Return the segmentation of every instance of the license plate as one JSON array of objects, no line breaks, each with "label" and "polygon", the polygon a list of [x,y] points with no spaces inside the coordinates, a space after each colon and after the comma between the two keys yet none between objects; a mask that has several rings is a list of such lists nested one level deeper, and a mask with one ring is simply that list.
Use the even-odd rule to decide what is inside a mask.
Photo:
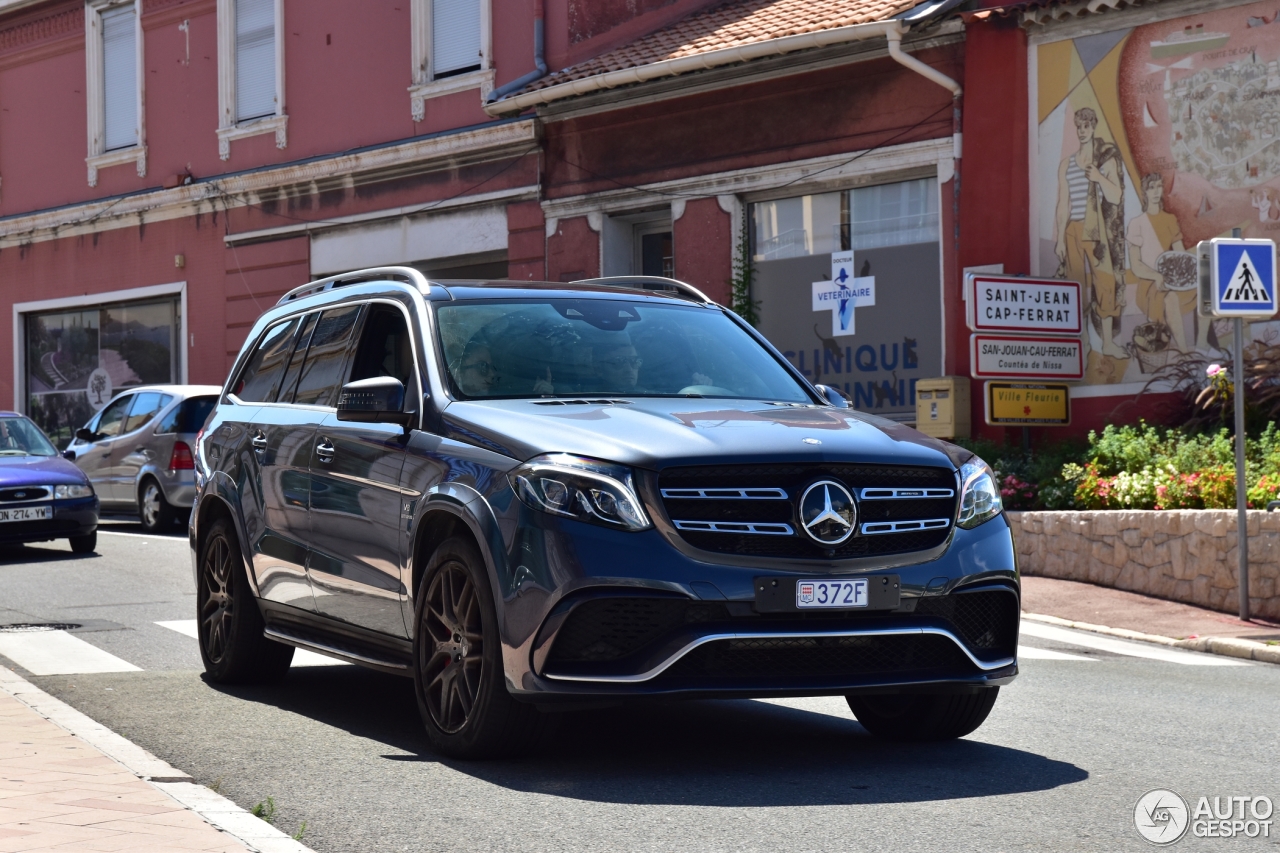
[{"label": "license plate", "polygon": [[31,507],[0,509],[0,523],[52,519],[52,506],[45,505]]},{"label": "license plate", "polygon": [[800,609],[821,608],[850,608],[867,607],[869,603],[867,579],[848,579],[844,580],[797,580],[796,585],[796,607]]}]

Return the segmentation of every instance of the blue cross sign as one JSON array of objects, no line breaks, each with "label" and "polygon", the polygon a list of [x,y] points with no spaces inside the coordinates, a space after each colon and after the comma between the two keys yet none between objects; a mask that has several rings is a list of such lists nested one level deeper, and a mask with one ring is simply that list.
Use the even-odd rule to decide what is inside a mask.
[{"label": "blue cross sign", "polygon": [[1273,315],[1278,311],[1276,285],[1276,247],[1274,241],[1262,239],[1232,239],[1218,238],[1210,241],[1210,290],[1212,299],[1211,312],[1213,316],[1228,317],[1260,317]]},{"label": "blue cross sign", "polygon": [[875,306],[875,276],[853,277],[853,251],[846,251],[832,254],[832,279],[812,283],[812,311],[829,311],[832,319],[832,337],[855,335],[855,323],[854,308],[861,306]]}]

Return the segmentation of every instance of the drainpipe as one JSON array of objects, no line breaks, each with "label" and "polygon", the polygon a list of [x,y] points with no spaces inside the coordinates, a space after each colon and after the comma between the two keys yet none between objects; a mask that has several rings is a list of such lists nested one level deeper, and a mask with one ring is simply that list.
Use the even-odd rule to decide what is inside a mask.
[{"label": "drainpipe", "polygon": [[534,39],[534,58],[535,70],[512,81],[492,91],[488,97],[486,104],[491,104],[511,93],[543,77],[549,72],[545,61],[544,10],[544,0],[535,0]]}]

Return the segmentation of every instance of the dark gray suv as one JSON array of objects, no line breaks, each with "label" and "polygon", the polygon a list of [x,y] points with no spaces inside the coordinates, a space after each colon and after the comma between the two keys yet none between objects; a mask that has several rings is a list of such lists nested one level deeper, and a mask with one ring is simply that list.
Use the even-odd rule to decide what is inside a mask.
[{"label": "dark gray suv", "polygon": [[189,528],[197,584],[200,646],[209,677],[218,682],[277,680],[287,672],[295,646],[413,679],[426,731],[438,751],[463,758],[503,753],[532,738],[546,705],[665,696],[714,697],[844,695],[864,728],[883,738],[922,740],[961,737],[983,723],[1001,686],[1015,677],[1020,590],[1012,540],[991,471],[972,453],[852,409],[834,389],[812,385],[753,329],[688,285],[666,279],[622,278],[571,283],[429,282],[413,269],[386,267],[314,282],[289,293],[255,324],[196,446],[197,497]]}]

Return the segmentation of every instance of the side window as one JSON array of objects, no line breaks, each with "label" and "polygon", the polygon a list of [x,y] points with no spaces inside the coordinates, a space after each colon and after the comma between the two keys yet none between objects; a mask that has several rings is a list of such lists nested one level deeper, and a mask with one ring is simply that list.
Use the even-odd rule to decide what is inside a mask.
[{"label": "side window", "polygon": [[143,426],[149,421],[166,405],[172,400],[172,396],[154,392],[142,392],[134,396],[134,402],[125,420],[121,433],[129,433]]},{"label": "side window", "polygon": [[265,334],[233,387],[232,393],[244,403],[274,402],[291,350],[299,320],[295,318],[273,325]]},{"label": "side window", "polygon": [[201,396],[187,399],[174,408],[165,416],[163,421],[157,428],[157,433],[196,433],[202,428],[219,399],[215,396]]},{"label": "side window", "polygon": [[277,400],[283,403],[293,402],[294,395],[306,356],[311,337],[321,312],[316,311],[309,314],[303,318],[295,347],[283,380]]},{"label": "side window", "polygon": [[413,393],[413,379],[412,350],[408,328],[402,311],[393,306],[383,304],[372,306],[365,322],[348,382],[388,375],[398,379],[406,386],[406,393]]},{"label": "side window", "polygon": [[323,312],[313,331],[294,400],[297,404],[329,406],[341,382],[356,323],[362,306],[353,305],[330,309]]},{"label": "side window", "polygon": [[119,434],[127,412],[134,399],[134,395],[128,395],[111,403],[103,410],[96,431],[100,436],[115,436]]}]

